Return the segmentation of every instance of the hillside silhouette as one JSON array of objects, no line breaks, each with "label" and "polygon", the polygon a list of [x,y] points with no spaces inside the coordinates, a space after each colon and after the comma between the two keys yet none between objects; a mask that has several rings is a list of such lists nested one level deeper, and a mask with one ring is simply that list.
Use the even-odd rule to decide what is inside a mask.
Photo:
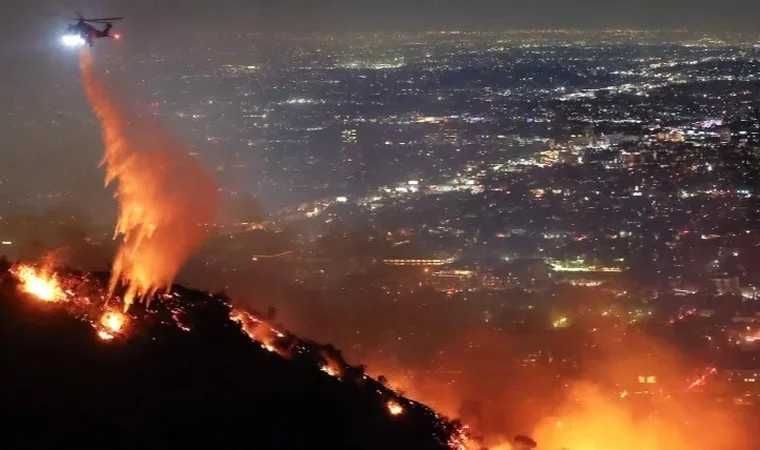
[{"label": "hillside silhouette", "polygon": [[[6,265],[0,268],[0,401],[6,414],[5,442],[15,442],[24,449],[68,445],[103,448],[148,447],[162,446],[200,448],[310,449],[320,447],[336,449],[444,449],[460,425],[440,418],[427,407],[405,399],[363,373],[362,367],[349,367],[336,349],[286,334],[281,337],[281,344],[293,350],[286,359],[251,340],[238,323],[230,319],[231,306],[223,296],[176,287],[165,299],[155,300],[148,309],[136,304],[128,313],[132,319],[128,336],[106,342],[97,338],[91,324],[56,305],[42,302],[20,291],[19,284]],[[341,376],[333,376],[320,369],[328,359],[340,367]],[[78,274],[87,277],[87,284],[105,283],[109,274]],[[403,411],[395,415],[388,412],[391,403],[400,405]],[[190,331],[177,326],[177,315]]]}]

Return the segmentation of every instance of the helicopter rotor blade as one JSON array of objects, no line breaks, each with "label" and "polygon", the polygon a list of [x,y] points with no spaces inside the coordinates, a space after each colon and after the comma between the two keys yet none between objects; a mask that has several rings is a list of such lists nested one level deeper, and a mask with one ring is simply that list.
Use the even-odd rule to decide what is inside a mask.
[{"label": "helicopter rotor blade", "polygon": [[41,10],[39,8],[31,7],[29,9],[30,11],[43,16],[53,17],[67,19],[65,20],[70,20],[71,18],[72,17],[68,14],[62,14]]},{"label": "helicopter rotor blade", "polygon": [[84,19],[85,21],[90,22],[102,23],[116,21],[123,20],[123,17],[115,17],[111,18],[106,18],[88,19]]}]

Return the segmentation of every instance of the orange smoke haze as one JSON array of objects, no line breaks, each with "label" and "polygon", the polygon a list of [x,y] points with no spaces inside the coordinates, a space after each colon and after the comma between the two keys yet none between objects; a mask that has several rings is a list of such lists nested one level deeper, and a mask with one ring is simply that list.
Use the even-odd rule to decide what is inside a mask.
[{"label": "orange smoke haze", "polygon": [[588,383],[579,383],[572,386],[565,401],[554,415],[543,420],[534,431],[534,436],[541,448],[581,450],[606,449],[617,450],[662,450],[695,448],[716,449],[743,448],[736,445],[742,440],[729,415],[709,407],[705,401],[665,399],[650,411],[639,411],[627,401],[605,393],[596,385]]},{"label": "orange smoke haze", "polygon": [[[341,347],[350,362],[367,364],[367,374],[375,378],[384,376],[393,390],[426,404],[445,416],[460,418],[476,440],[463,448],[509,448],[514,435],[525,434],[537,440],[539,449],[596,450],[659,450],[692,448],[747,449],[751,417],[731,401],[732,393],[709,363],[690,360],[669,343],[626,324],[510,332],[502,331],[480,321],[463,307],[466,302],[424,302],[435,306],[427,309],[410,297],[388,302],[335,302],[293,293],[292,304],[286,298],[276,303],[282,313],[280,319],[290,330],[297,323],[298,332]],[[261,301],[274,301],[275,295],[266,295]],[[579,309],[588,300],[577,298]],[[700,392],[702,388],[712,391],[708,396]]]},{"label": "orange smoke haze", "polygon": [[[454,338],[424,370],[405,368],[390,358],[367,359],[369,373],[373,376],[386,375],[391,387],[403,391],[405,396],[420,401],[449,416],[460,417],[479,441],[468,444],[465,448],[510,448],[510,437],[522,433],[528,434],[538,442],[538,448],[554,450],[662,450],[696,448],[729,449],[747,448],[747,427],[742,422],[741,411],[730,402],[718,402],[690,389],[695,379],[695,369],[666,343],[633,331],[601,332],[588,347],[590,351],[581,358],[583,369],[573,377],[562,376],[544,369],[521,370],[508,364],[527,343],[498,331],[477,331]],[[720,385],[720,380],[712,379],[706,383]],[[708,368],[704,373],[713,374],[715,370]],[[714,390],[720,390],[721,386],[710,386]]]},{"label": "orange smoke haze", "polygon": [[[633,331],[601,333],[594,344],[600,351],[601,356],[597,361],[589,362],[580,379],[570,384],[562,402],[553,415],[543,419],[535,429],[534,436],[542,447],[552,448],[585,449],[606,448],[616,450],[660,450],[693,448],[728,449],[746,448],[749,442],[738,409],[729,402],[719,402],[692,390],[695,371],[694,366],[669,345],[647,335]],[[720,380],[712,379],[711,391],[728,393]],[[706,373],[714,373],[714,369],[707,369]]]},{"label": "orange smoke haze", "polygon": [[114,234],[123,238],[113,263],[110,290],[112,294],[119,282],[126,284],[125,311],[133,301],[143,299],[147,301],[158,292],[168,290],[182,265],[204,240],[217,212],[218,191],[212,179],[181,143],[154,119],[127,111],[116,101],[93,71],[91,55],[85,51],[81,54],[81,71],[84,90],[102,127],[105,151],[102,163],[106,169],[106,185],[116,184],[115,196],[119,204],[119,215]]}]

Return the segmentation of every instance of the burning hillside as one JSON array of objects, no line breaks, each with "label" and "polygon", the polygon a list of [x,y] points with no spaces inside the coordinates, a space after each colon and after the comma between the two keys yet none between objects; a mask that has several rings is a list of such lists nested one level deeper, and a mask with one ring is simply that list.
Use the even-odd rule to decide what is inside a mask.
[{"label": "burning hillside", "polygon": [[467,441],[461,429],[424,406],[409,400],[364,374],[362,368],[349,366],[335,348],[299,338],[262,321],[253,314],[234,310],[223,297],[176,287],[149,306],[136,305],[126,313],[108,299],[108,274],[83,274],[58,272],[50,265],[16,265],[0,274],[0,327],[3,331],[2,372],[2,404],[17,419],[31,425],[15,432],[30,445],[53,442],[66,444],[105,442],[177,446],[181,444],[224,447],[248,440],[256,448],[311,448],[323,441],[332,448],[386,448],[444,449]]}]

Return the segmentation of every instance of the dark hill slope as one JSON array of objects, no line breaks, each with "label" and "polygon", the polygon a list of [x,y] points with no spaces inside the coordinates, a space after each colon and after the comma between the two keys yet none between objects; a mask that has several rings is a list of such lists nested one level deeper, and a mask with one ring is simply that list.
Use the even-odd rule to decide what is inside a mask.
[{"label": "dark hill slope", "polygon": [[[138,306],[129,311],[135,320],[128,337],[106,342],[96,338],[92,326],[54,304],[46,304],[19,292],[14,278],[5,272],[0,287],[0,400],[4,415],[4,448],[48,448],[77,445],[92,448],[159,447],[285,449],[444,449],[456,425],[439,418],[425,406],[401,398],[376,381],[364,376],[360,368],[345,367],[339,379],[319,370],[325,353],[344,364],[338,351],[287,335],[287,339],[304,350],[287,360],[262,348],[241,331],[240,325],[229,319],[230,308],[224,298],[176,287],[176,299],[152,303],[149,313]],[[191,331],[182,331],[170,319],[178,304]],[[386,404],[392,400],[404,405],[404,413],[393,417]]]}]

